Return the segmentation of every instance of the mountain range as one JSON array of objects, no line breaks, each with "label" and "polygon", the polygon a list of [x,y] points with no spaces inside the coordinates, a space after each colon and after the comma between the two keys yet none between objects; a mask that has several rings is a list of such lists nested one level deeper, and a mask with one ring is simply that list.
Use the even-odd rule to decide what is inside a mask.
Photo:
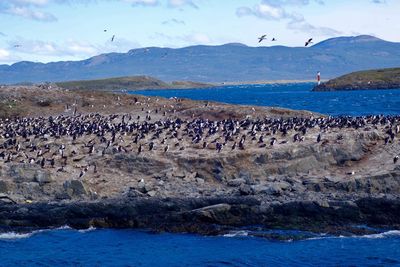
[{"label": "mountain range", "polygon": [[23,61],[10,65],[0,65],[0,83],[7,84],[26,82],[49,82],[94,79],[138,75],[145,75],[152,76],[167,82],[175,80],[206,82],[232,82],[266,80],[307,80],[314,79],[317,71],[321,71],[322,79],[333,78],[351,72],[370,69],[396,67],[400,67],[400,43],[390,42],[369,35],[362,35],[353,37],[340,37],[328,39],[309,47],[287,47],[283,46],[259,47],[251,47],[238,43],[233,43],[217,46],[209,46],[201,45],[175,49],[152,47],[131,50],[126,53],[113,53],[103,54],[79,61],[67,61],[46,63],[39,63]]}]

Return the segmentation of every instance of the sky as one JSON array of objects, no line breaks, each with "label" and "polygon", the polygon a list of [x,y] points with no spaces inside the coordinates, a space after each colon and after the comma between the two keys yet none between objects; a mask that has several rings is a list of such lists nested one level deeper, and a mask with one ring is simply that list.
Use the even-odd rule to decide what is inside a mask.
[{"label": "sky", "polygon": [[[156,46],[177,48],[194,45],[219,45],[227,43],[241,43],[251,46],[265,46],[282,45],[294,47],[304,45],[305,40],[312,38],[317,42],[334,37],[366,34],[394,42],[400,42],[400,0],[181,0],[0,0],[0,64],[10,64],[21,61],[47,62],[85,59],[102,53],[119,52],[126,52],[131,49]],[[267,34],[267,39],[259,44],[257,37]],[[272,42],[272,37],[278,41]]]}]

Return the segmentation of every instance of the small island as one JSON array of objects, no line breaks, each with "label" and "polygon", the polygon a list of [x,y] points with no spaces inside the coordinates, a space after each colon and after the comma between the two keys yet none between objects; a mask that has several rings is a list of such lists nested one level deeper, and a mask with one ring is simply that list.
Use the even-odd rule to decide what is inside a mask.
[{"label": "small island", "polygon": [[176,89],[199,88],[205,88],[214,86],[213,84],[207,83],[203,83],[188,81],[173,81],[169,83],[150,76],[128,76],[124,77],[119,77],[102,79],[88,80],[71,81],[61,82],[56,82],[56,85],[65,89],[78,90],[83,90],[118,91],[122,89],[133,91],[138,90],[145,90],[150,89],[154,90],[159,89]]},{"label": "small island", "polygon": [[313,91],[329,91],[352,90],[362,90],[385,89],[400,89],[400,68],[388,68],[386,69],[370,70],[350,73],[330,80],[314,87]]}]

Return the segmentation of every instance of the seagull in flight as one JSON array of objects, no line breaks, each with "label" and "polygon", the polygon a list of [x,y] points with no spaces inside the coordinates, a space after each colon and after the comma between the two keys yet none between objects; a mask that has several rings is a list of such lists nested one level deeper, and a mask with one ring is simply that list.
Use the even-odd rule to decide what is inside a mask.
[{"label": "seagull in flight", "polygon": [[113,42],[115,38],[115,35],[113,35],[111,39],[111,42]]},{"label": "seagull in flight", "polygon": [[267,35],[263,35],[257,39],[259,39],[259,42],[257,43],[261,43],[264,39],[265,40]]},{"label": "seagull in flight", "polygon": [[314,43],[312,42],[313,38],[310,38],[305,44],[306,47],[310,44]]}]

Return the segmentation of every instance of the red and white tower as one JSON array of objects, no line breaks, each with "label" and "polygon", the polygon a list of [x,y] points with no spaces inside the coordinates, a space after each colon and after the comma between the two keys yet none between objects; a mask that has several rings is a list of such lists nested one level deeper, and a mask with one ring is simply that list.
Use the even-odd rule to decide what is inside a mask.
[{"label": "red and white tower", "polygon": [[321,82],[321,74],[319,70],[317,73],[317,80],[319,86]]}]

